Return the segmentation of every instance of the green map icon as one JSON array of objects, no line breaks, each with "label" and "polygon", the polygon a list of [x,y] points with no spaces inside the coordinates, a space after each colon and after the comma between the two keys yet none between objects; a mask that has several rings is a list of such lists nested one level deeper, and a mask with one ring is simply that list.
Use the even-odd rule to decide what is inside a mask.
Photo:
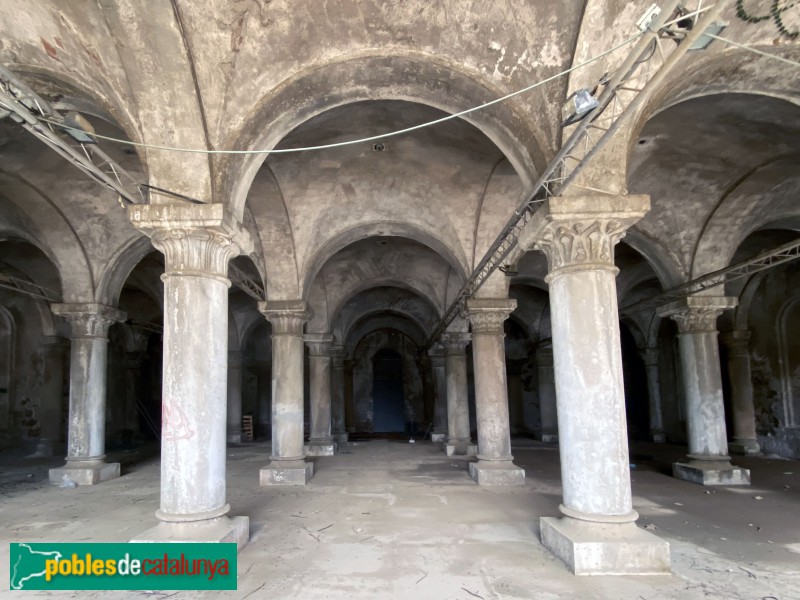
[{"label": "green map icon", "polygon": [[11,590],[22,590],[26,589],[26,584],[36,579],[45,577],[45,564],[47,560],[58,560],[62,558],[62,553],[55,551],[41,551],[35,550],[28,544],[21,543],[13,546],[10,563],[10,586]]}]

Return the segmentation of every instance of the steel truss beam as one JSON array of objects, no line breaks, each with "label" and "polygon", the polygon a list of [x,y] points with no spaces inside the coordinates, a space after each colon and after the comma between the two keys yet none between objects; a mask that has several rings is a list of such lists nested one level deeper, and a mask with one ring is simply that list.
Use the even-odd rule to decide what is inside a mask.
[{"label": "steel truss beam", "polygon": [[[536,182],[533,194],[516,209],[481,260],[463,285],[426,342],[425,347],[432,346],[455,318],[464,311],[466,302],[500,266],[517,243],[519,234],[540,204],[550,197],[561,195],[590,161],[664,80],[670,71],[721,12],[724,4],[722,0],[709,4],[690,30],[675,28],[670,20],[679,21],[678,9],[682,2],[669,0],[630,52],[607,81],[600,82],[604,86],[596,107],[576,125],[559,151]],[[594,192],[609,193],[594,188]]]}]

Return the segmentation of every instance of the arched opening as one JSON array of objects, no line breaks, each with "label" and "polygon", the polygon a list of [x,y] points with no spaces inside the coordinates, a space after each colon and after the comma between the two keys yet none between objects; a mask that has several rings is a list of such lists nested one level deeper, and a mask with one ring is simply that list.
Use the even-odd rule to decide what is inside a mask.
[{"label": "arched opening", "polygon": [[629,327],[624,323],[620,323],[620,334],[627,424],[629,438],[633,440],[644,440],[648,438],[649,430],[649,416],[647,378],[645,366],[635,339]]},{"label": "arched opening", "polygon": [[405,393],[403,379],[403,358],[398,352],[385,348],[380,350],[372,358],[373,372],[373,428],[375,433],[394,433],[406,431]]}]

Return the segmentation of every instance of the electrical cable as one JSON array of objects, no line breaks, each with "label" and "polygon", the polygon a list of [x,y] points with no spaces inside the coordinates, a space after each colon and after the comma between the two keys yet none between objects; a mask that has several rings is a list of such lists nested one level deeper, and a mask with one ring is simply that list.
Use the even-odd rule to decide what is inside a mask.
[{"label": "electrical cable", "polygon": [[796,67],[800,67],[800,62],[789,59],[773,54],[762,51],[747,45],[741,44],[720,36],[709,33],[704,33],[704,35],[727,44],[743,49],[762,56],[774,59],[778,61],[783,62]]},{"label": "electrical cable", "polygon": [[[464,116],[525,93],[555,80],[592,63],[632,43],[640,38],[643,33],[638,33],[619,44],[577,65],[571,67],[552,76],[516,91],[477,106],[430,121],[396,131],[386,133],[348,141],[298,148],[263,150],[222,150],[194,149],[147,144],[91,133],[92,137],[122,144],[150,149],[187,153],[206,154],[242,155],[263,154],[281,154],[320,150],[340,147],[375,141],[408,133]],[[81,131],[54,120],[43,117],[38,117],[43,121],[66,130]]]}]

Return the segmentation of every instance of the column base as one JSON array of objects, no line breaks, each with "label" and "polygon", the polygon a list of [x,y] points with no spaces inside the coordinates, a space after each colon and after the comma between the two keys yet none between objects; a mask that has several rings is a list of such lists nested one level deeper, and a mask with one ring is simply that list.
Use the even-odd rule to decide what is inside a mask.
[{"label": "column base", "polygon": [[227,437],[227,443],[230,444],[240,444],[242,440],[242,436],[241,433],[237,433],[239,434],[228,434]]},{"label": "column base", "polygon": [[469,469],[470,477],[479,485],[494,485],[498,486],[525,485],[525,471],[510,461],[484,461],[480,460],[469,464]]},{"label": "column base", "polygon": [[341,433],[334,433],[332,437],[335,442],[340,443],[348,443],[349,439],[349,434],[345,432]]},{"label": "column base", "polygon": [[535,437],[540,441],[546,443],[558,443],[559,438],[557,433],[551,433],[540,433]]},{"label": "column base", "polygon": [[299,461],[273,461],[266,466],[261,468],[260,473],[260,486],[264,487],[278,485],[306,485],[313,476],[314,467],[313,462]]},{"label": "column base", "polygon": [[447,456],[476,456],[478,451],[477,445],[470,442],[448,442],[445,448]]},{"label": "column base", "polygon": [[41,439],[37,444],[34,453],[25,458],[49,458],[57,455],[55,449],[57,444],[51,440]]},{"label": "column base", "polygon": [[207,543],[236,543],[239,550],[244,547],[249,540],[249,517],[244,516],[234,517],[223,517],[214,519],[190,522],[160,522],[155,526],[143,532],[130,541],[136,543],[162,543],[166,542]]},{"label": "column base", "polygon": [[728,449],[731,454],[750,456],[760,455],[761,451],[760,446],[756,439],[736,439],[728,444]]},{"label": "column base", "polygon": [[654,443],[666,443],[666,434],[662,432],[652,432],[650,435],[651,441]]},{"label": "column base", "polygon": [[332,456],[336,453],[337,447],[336,442],[330,441],[317,441],[311,440],[308,444],[304,446],[306,456]]},{"label": "column base", "polygon": [[49,470],[49,479],[52,484],[61,484],[68,480],[72,481],[79,485],[94,485],[120,477],[120,463],[107,463],[100,461],[93,463],[73,463],[74,467],[68,462],[65,466]]},{"label": "column base", "polygon": [[750,470],[732,465],[726,458],[721,460],[701,460],[691,459],[686,462],[679,462],[673,463],[673,476],[679,479],[706,486],[719,486],[750,485]]},{"label": "column base", "polygon": [[575,575],[640,575],[671,574],[669,543],[639,528],[633,523],[611,524],[590,522],[566,517],[561,518],[541,517],[540,522],[541,538],[543,545],[565,563]]},{"label": "column base", "polygon": [[431,441],[435,443],[442,443],[446,442],[446,433],[432,433],[431,436]]}]

